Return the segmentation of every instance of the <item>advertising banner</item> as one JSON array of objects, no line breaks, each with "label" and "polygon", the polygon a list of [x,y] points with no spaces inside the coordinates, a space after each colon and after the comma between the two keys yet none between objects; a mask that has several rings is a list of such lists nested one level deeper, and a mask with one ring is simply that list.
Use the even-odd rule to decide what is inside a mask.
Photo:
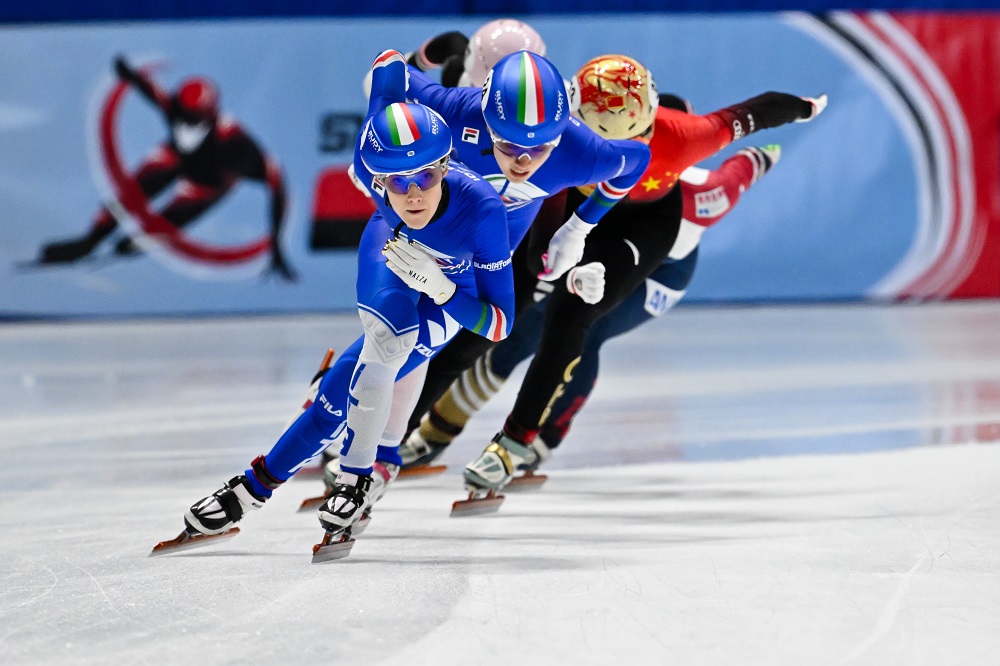
[{"label": "advertising banner", "polygon": [[[428,37],[450,30],[472,34],[483,18],[409,19],[296,19],[0,27],[0,203],[0,316],[102,316],[326,311],[354,307],[354,245],[372,207],[345,174],[366,105],[361,80],[381,49],[415,50]],[[531,19],[548,46],[548,56],[568,79],[588,59],[604,53],[625,53],[642,61],[653,73],[659,90],[682,96],[702,115],[772,89],[812,97],[827,92],[830,105],[819,119],[744,137],[701,166],[712,169],[741,147],[780,143],[781,160],[720,223],[705,232],[688,301],[758,301],[991,297],[1000,296],[1000,206],[997,120],[1000,116],[1000,19],[992,14],[784,13],[780,14],[576,16]],[[181,114],[184,127],[168,124]]]}]

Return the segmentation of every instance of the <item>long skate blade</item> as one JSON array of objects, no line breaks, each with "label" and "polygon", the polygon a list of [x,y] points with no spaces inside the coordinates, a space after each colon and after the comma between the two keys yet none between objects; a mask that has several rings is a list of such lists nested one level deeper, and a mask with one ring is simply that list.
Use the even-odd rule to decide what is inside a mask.
[{"label": "long skate blade", "polygon": [[473,497],[470,493],[470,499],[455,501],[452,506],[451,517],[463,517],[490,514],[498,512],[504,500],[504,496],[495,494],[492,491],[484,497],[480,498]]},{"label": "long skate blade", "polygon": [[408,478],[417,478],[421,477],[439,475],[446,471],[447,466],[443,465],[420,465],[410,468],[401,469],[397,476],[397,480]]},{"label": "long skate blade", "polygon": [[326,534],[321,542],[313,546],[313,552],[311,563],[316,564],[344,558],[349,555],[355,541],[347,532],[332,536],[330,534]]},{"label": "long skate blade", "polygon": [[503,488],[507,492],[522,492],[536,490],[542,486],[547,480],[547,475],[541,474],[536,474],[532,472],[527,472],[520,476],[514,478]]},{"label": "long skate blade", "polygon": [[297,510],[297,513],[303,513],[313,511],[323,504],[326,498],[325,494],[320,496],[310,497],[303,500]]},{"label": "long skate blade", "polygon": [[199,534],[193,535],[185,531],[174,539],[160,542],[155,545],[149,555],[151,557],[170,554],[214,544],[235,537],[241,530],[237,527],[233,527],[227,531],[216,535],[203,535]]}]

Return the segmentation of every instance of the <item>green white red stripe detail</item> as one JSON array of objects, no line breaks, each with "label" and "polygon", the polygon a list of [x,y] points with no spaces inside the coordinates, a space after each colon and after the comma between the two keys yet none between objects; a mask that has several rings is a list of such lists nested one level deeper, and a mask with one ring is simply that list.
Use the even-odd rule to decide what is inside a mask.
[{"label": "green white red stripe detail", "polygon": [[[493,304],[483,305],[483,308],[480,318],[473,330],[477,334],[482,335],[491,341],[498,342],[506,337],[507,331],[507,320],[502,310]],[[485,336],[483,333],[484,329],[486,332]]]},{"label": "green white red stripe detail", "polygon": [[521,63],[519,93],[518,119],[521,124],[532,126],[540,124],[545,118],[544,101],[541,79],[537,65],[528,52],[522,52],[521,57]]},{"label": "green white red stripe detail", "polygon": [[419,139],[421,135],[410,110],[405,104],[399,103],[392,103],[385,111],[388,121],[392,141],[394,145],[399,146],[408,145]]}]

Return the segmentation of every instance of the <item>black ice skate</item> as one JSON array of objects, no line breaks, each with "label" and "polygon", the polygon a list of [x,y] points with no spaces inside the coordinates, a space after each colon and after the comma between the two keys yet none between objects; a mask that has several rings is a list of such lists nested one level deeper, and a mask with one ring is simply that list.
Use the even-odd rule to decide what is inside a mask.
[{"label": "black ice skate", "polygon": [[352,528],[361,518],[373,499],[372,488],[373,479],[371,475],[359,475],[342,471],[338,475],[336,484],[332,489],[326,501],[319,510],[319,520],[326,532],[321,542],[313,547],[312,563],[319,563],[343,558],[348,556],[355,540],[352,535]]},{"label": "black ice skate", "polygon": [[136,256],[142,253],[141,249],[134,239],[130,237],[126,237],[119,240],[115,245],[114,250],[114,254],[118,256],[125,257]]},{"label": "black ice skate", "polygon": [[240,529],[235,526],[247,511],[261,508],[267,498],[257,496],[252,490],[245,476],[241,475],[232,479],[222,488],[211,495],[200,500],[190,507],[184,516],[185,530],[174,539],[158,543],[151,551],[150,556],[172,553],[226,540],[238,534]]},{"label": "black ice skate", "polygon": [[89,255],[96,247],[100,239],[95,240],[88,236],[83,238],[46,244],[42,249],[38,262],[40,264],[54,264],[75,262]]},{"label": "black ice skate", "polygon": [[386,493],[390,484],[396,479],[400,471],[400,467],[392,463],[385,463],[377,461],[373,464],[372,484],[370,492],[371,500],[368,507],[364,512],[359,520],[352,528],[352,534],[359,535],[366,529],[371,520],[371,513],[377,503]]},{"label": "black ice skate", "polygon": [[[337,477],[340,472],[339,457],[333,459],[325,465],[323,475],[326,488],[324,495],[311,497],[303,499],[297,511],[301,513],[317,509],[330,498]],[[373,495],[372,506],[383,497],[388,487],[400,474],[400,467],[392,463],[377,461],[373,466],[373,481],[371,494]],[[360,534],[370,519],[370,511],[366,511],[365,515],[354,526],[352,532],[356,535]]]}]

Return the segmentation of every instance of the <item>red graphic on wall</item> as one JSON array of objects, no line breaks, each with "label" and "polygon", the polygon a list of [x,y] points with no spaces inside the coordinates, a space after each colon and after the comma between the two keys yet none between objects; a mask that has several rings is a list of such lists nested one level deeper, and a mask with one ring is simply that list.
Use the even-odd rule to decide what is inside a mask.
[{"label": "red graphic on wall", "polygon": [[[111,205],[101,208],[84,236],[44,245],[38,263],[49,264],[74,262],[93,254],[106,239],[115,238],[113,254],[121,256],[137,254],[147,249],[164,249],[172,255],[197,264],[218,267],[241,265],[270,256],[269,271],[289,280],[296,278],[280,250],[279,237],[285,213],[285,186],[279,165],[263,152],[239,124],[219,112],[219,90],[206,78],[185,79],[171,94],[161,89],[146,70],[134,69],[121,57],[114,62],[119,79],[102,102],[98,127],[101,162],[115,197]],[[252,241],[233,245],[209,244],[186,234],[184,229],[223,199],[241,179],[264,183],[271,193],[270,232]],[[125,167],[118,141],[118,122],[124,100],[133,87],[162,112],[170,130],[169,141],[154,148],[133,172]],[[159,210],[153,210],[150,200],[172,187],[172,198]]]},{"label": "red graphic on wall", "polygon": [[312,226],[310,245],[312,249],[357,248],[365,225],[375,209],[375,204],[352,183],[346,166],[335,166],[324,170],[317,177],[313,201]]},{"label": "red graphic on wall", "polygon": [[[892,18],[941,74],[950,90],[946,101],[955,100],[958,108],[948,104],[940,105],[939,114],[953,120],[959,115],[964,123],[954,149],[970,164],[971,178],[961,180],[962,171],[956,170],[951,176],[956,193],[955,200],[967,207],[966,223],[954,226],[947,238],[945,250],[938,259],[908,290],[909,294],[957,298],[1000,297],[1000,144],[1000,39],[1000,18],[994,13],[891,13]],[[940,90],[941,81],[922,75],[917,79],[930,90]],[[890,26],[865,16],[868,25],[887,35]],[[889,41],[898,52],[904,46],[898,36]]]}]

